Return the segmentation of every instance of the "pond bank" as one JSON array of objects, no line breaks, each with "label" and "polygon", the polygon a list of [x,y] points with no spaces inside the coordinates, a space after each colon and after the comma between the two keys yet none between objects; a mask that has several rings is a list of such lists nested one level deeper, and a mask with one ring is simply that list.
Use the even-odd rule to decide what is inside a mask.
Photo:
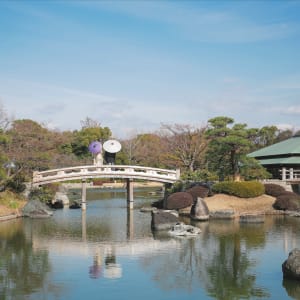
[{"label": "pond bank", "polygon": [[212,196],[204,199],[208,207],[210,212],[218,211],[223,210],[234,210],[236,215],[251,214],[284,214],[284,211],[274,210],[273,205],[276,199],[273,197],[265,194],[258,197],[250,198],[241,198],[224,194],[216,194]]},{"label": "pond bank", "polygon": [[[262,195],[258,197],[252,198],[240,198],[233,196],[222,194],[217,194],[210,197],[204,198],[210,212],[225,210],[234,210],[236,215],[238,216],[246,214],[285,214],[285,211],[274,210],[273,205],[275,198],[267,195]],[[16,209],[9,208],[3,205],[0,205],[0,221],[5,221],[13,218],[17,218],[22,216],[21,210],[26,203],[25,200],[20,207]],[[145,183],[139,183],[138,187],[161,187],[161,184],[151,183],[143,184]],[[65,184],[67,188],[76,188],[74,184]],[[114,188],[120,188],[120,185],[112,183]],[[95,186],[94,188],[99,187],[100,186]],[[103,186],[107,188],[107,185]]]}]

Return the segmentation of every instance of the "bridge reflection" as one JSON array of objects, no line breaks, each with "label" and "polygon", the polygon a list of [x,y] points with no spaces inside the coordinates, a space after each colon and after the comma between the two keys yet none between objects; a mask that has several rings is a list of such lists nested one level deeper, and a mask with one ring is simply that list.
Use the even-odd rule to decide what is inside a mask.
[{"label": "bridge reflection", "polygon": [[124,256],[137,257],[163,251],[161,249],[171,249],[179,245],[179,240],[173,239],[156,240],[151,236],[137,239],[134,230],[134,210],[127,208],[126,225],[126,241],[111,241],[95,242],[88,238],[88,232],[90,224],[87,223],[87,211],[81,210],[81,239],[76,236],[62,236],[58,238],[45,236],[34,230],[34,226],[26,227],[31,229],[27,235],[31,237],[33,250],[45,249],[53,255],[64,256],[70,258],[74,257],[75,262],[77,257],[93,259],[87,270],[89,277],[95,279],[100,277],[111,278],[119,278],[123,275],[122,264],[118,262],[118,257]]}]

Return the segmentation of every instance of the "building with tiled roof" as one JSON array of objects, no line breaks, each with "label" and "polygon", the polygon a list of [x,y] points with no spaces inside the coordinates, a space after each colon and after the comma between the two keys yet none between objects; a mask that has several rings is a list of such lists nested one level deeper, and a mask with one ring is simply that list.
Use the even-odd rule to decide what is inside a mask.
[{"label": "building with tiled roof", "polygon": [[291,180],[296,180],[300,181],[300,136],[294,136],[294,137],[261,149],[247,155],[256,159],[272,174],[274,179]]}]

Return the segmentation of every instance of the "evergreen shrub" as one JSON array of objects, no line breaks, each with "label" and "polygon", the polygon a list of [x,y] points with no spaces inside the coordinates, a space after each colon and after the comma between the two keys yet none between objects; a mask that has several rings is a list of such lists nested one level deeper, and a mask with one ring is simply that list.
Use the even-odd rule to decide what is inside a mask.
[{"label": "evergreen shrub", "polygon": [[243,181],[239,182],[227,181],[223,181],[225,182],[220,182],[213,185],[212,187],[212,191],[216,193],[222,193],[231,195],[243,198],[247,198],[256,197],[261,195],[265,193],[264,185],[262,183],[255,181]]},{"label": "evergreen shrub", "polygon": [[273,206],[275,209],[280,210],[299,211],[300,209],[300,196],[295,193],[286,191],[278,196],[277,196]]},{"label": "evergreen shrub", "polygon": [[281,186],[276,184],[268,183],[269,184],[264,184],[265,190],[265,194],[275,197],[276,197],[286,192],[286,190]]},{"label": "evergreen shrub", "polygon": [[48,186],[44,186],[39,188],[35,188],[31,190],[28,196],[29,200],[38,200],[46,204],[52,203],[51,202],[55,195],[56,191],[50,185]]}]

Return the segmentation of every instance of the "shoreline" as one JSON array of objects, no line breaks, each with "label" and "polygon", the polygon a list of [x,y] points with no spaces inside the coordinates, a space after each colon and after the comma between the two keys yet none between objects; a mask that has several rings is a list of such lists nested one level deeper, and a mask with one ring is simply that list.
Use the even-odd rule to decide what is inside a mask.
[{"label": "shoreline", "polygon": [[[273,205],[275,201],[275,198],[265,194],[258,197],[252,198],[241,198],[224,194],[216,194],[212,196],[204,198],[210,212],[224,211],[229,210],[233,210],[236,216],[247,215],[247,214],[256,215],[283,215],[287,214],[287,212],[274,209]],[[0,205],[0,222],[18,218],[22,216],[22,208],[26,203],[26,202],[18,209],[11,209]],[[101,189],[106,188],[122,188],[124,184],[122,183],[107,183],[100,186],[92,186],[89,188],[97,188]],[[161,188],[164,184],[156,183],[137,183],[136,187],[154,187]],[[65,188],[81,188],[81,184],[77,185],[78,184],[63,184],[68,186]]]}]

